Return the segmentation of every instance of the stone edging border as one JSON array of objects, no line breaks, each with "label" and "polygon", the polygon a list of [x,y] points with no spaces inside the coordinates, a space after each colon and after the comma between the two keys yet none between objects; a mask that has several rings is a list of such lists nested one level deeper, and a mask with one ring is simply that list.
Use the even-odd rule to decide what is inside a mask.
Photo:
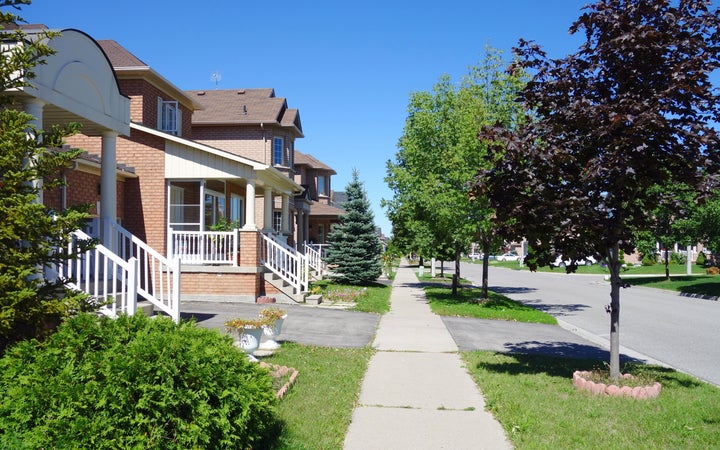
[{"label": "stone edging border", "polygon": [[[627,386],[619,387],[615,385],[607,385],[603,383],[596,383],[585,378],[592,373],[588,371],[575,371],[573,374],[573,384],[576,389],[586,391],[596,395],[607,395],[617,397],[626,397],[640,399],[649,399],[658,397],[661,390],[661,384],[657,381],[651,386],[645,386],[631,387]],[[629,374],[622,374],[620,378],[632,378],[633,376]]]},{"label": "stone edging border", "polygon": [[260,367],[266,368],[270,370],[270,375],[275,378],[279,378],[291,372],[290,378],[276,393],[276,398],[280,399],[284,396],[287,391],[294,382],[296,378],[299,373],[296,369],[284,366],[280,366],[275,364],[271,364],[264,362],[260,362]]}]

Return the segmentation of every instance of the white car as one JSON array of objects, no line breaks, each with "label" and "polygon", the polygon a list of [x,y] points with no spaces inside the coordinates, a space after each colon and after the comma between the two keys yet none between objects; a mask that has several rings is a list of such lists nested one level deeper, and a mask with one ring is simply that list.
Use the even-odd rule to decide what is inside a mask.
[{"label": "white car", "polygon": [[[559,255],[556,260],[550,264],[554,267],[565,267],[571,265],[571,260],[567,259],[563,260]],[[590,266],[598,262],[593,258],[595,257],[589,256],[576,262],[577,266]]]},{"label": "white car", "polygon": [[498,261],[517,261],[521,258],[520,257],[516,252],[512,251],[511,252],[507,252],[503,254],[496,257],[497,262]]},{"label": "white car", "polygon": [[481,259],[483,258],[483,254],[481,253],[472,253],[468,255],[468,258],[474,261],[475,260]]}]

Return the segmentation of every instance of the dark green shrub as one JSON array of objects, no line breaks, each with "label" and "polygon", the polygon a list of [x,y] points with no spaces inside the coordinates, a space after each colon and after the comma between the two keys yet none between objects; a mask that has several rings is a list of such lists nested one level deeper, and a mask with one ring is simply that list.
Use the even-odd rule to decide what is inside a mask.
[{"label": "dark green shrub", "polygon": [[697,257],[696,260],[696,264],[699,265],[704,266],[706,262],[706,257],[704,252],[699,252]]},{"label": "dark green shrub", "polygon": [[643,255],[641,263],[644,266],[651,266],[656,264],[657,262],[657,256],[653,253],[648,253]]},{"label": "dark green shrub", "polygon": [[681,253],[673,252],[670,256],[670,261],[672,264],[676,264],[681,265],[685,264],[687,260],[686,255],[685,255]]},{"label": "dark green shrub", "polygon": [[188,322],[178,325],[165,318],[149,319],[140,314],[115,320],[84,314],[67,321],[45,342],[26,341],[9,348],[0,363],[0,448],[149,448],[168,449],[253,448],[273,424],[275,397],[267,371],[247,361],[246,355],[233,347],[231,338]]}]

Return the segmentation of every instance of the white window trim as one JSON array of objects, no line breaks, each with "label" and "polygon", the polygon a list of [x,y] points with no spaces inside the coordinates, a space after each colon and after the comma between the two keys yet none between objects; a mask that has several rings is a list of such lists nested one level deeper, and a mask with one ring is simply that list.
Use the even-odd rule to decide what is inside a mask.
[{"label": "white window trim", "polygon": [[[158,97],[158,124],[157,126],[158,130],[179,136],[181,135],[182,120],[182,116],[178,101],[170,100],[171,101],[165,100],[161,97]],[[165,114],[166,108],[170,108],[175,111],[175,125],[174,129],[164,127],[165,124],[163,118]]]}]

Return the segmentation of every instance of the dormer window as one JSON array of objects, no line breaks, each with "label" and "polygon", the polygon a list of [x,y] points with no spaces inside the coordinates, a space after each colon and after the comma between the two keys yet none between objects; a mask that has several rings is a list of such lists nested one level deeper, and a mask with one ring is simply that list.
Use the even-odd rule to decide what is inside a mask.
[{"label": "dormer window", "polygon": [[181,115],[177,101],[168,101],[158,98],[158,130],[176,135],[180,135]]}]

